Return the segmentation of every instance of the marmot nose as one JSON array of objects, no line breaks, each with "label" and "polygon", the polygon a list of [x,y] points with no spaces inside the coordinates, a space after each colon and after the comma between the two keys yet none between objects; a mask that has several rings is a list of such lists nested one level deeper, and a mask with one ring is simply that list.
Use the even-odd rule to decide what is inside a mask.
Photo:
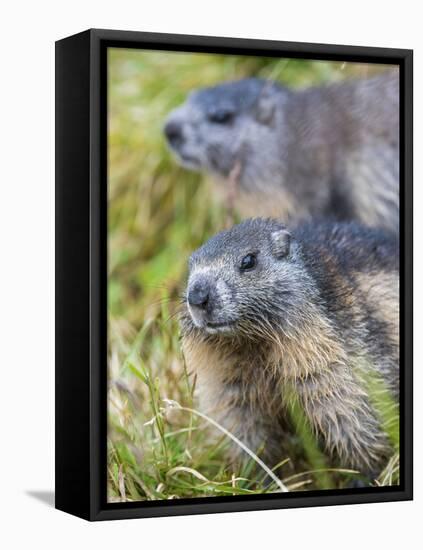
[{"label": "marmot nose", "polygon": [[196,283],[193,287],[188,294],[188,303],[192,306],[198,307],[204,309],[205,309],[208,303],[209,299],[209,288],[208,284],[204,283]]},{"label": "marmot nose", "polygon": [[169,121],[165,126],[164,131],[167,138],[169,142],[173,147],[177,147],[181,145],[184,140],[182,132],[182,128],[180,124],[174,121]]}]

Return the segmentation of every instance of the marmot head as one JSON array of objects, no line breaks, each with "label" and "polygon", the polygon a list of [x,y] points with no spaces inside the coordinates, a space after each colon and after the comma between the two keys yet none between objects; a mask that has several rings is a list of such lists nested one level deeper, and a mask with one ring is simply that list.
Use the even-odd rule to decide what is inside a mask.
[{"label": "marmot head", "polygon": [[280,156],[276,126],[280,127],[284,100],[290,92],[273,82],[253,78],[222,84],[214,87],[197,90],[191,93],[185,103],[170,114],[165,123],[164,132],[171,149],[180,163],[188,169],[211,172],[222,177],[227,177],[238,161],[241,169],[241,183],[247,184],[256,180],[271,179],[273,173],[278,173],[277,169],[271,167]]},{"label": "marmot head", "polygon": [[287,332],[299,324],[304,305],[310,297],[311,286],[302,264],[300,246],[284,226],[275,220],[258,218],[248,220],[216,235],[190,256],[189,277],[185,296],[188,313],[185,317],[190,326],[208,334],[220,334],[230,336],[244,336],[252,338],[269,337],[272,330]]}]

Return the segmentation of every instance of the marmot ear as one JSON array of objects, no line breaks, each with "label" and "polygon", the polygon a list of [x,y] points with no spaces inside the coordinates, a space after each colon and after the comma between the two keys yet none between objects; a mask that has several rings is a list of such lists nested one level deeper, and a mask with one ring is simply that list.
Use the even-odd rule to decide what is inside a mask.
[{"label": "marmot ear", "polygon": [[291,236],[289,232],[285,229],[280,229],[271,233],[271,250],[273,255],[278,259],[280,259],[287,256],[290,252]]},{"label": "marmot ear", "polygon": [[258,122],[264,125],[272,126],[273,125],[276,108],[275,98],[267,91],[263,89],[257,101],[255,108],[255,117]]}]

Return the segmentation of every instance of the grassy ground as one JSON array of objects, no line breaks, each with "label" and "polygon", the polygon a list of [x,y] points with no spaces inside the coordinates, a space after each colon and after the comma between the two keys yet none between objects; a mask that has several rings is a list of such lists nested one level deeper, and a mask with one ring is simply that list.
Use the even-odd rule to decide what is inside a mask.
[{"label": "grassy ground", "polygon": [[[269,484],[269,475],[250,458],[240,470],[227,463],[225,451],[231,439],[197,412],[195,381],[186,371],[179,344],[176,309],[186,273],[186,261],[189,254],[210,236],[223,227],[226,214],[222,205],[214,199],[209,182],[176,166],[166,148],[161,131],[164,119],[169,111],[183,101],[190,89],[246,76],[257,76],[275,79],[291,86],[303,86],[342,79],[351,75],[366,75],[370,70],[364,65],[227,56],[193,55],[116,49],[109,52],[109,399],[109,476],[108,493],[110,501],[125,501],[242,494],[282,490],[275,480]],[[279,470],[284,485],[290,490],[344,486],[354,476],[346,472],[326,471],[327,465],[304,424],[298,422],[298,437]],[[384,484],[396,482],[398,461],[395,456],[379,482]]]}]

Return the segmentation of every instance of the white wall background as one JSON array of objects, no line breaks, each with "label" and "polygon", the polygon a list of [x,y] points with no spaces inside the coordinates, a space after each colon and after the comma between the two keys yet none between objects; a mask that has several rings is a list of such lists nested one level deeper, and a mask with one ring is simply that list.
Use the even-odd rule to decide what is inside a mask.
[{"label": "white wall background", "polygon": [[[422,418],[423,412],[420,333],[422,300],[420,243],[423,239],[423,224],[418,215],[422,197],[422,126],[423,95],[421,18],[416,0],[293,1],[192,0],[134,2],[126,0],[20,1],[3,3],[1,8],[0,121],[1,158],[0,167],[0,307],[1,337],[0,360],[1,375],[0,420],[0,533],[3,548],[84,548],[89,546],[104,549],[137,548],[309,548],[342,549],[418,547],[421,538],[423,476],[422,459]],[[140,520],[90,524],[57,511],[28,493],[52,491],[53,487],[54,443],[54,398],[54,41],[90,27],[243,37],[410,48],[415,48],[415,149],[416,259],[415,442],[415,502]]]}]

